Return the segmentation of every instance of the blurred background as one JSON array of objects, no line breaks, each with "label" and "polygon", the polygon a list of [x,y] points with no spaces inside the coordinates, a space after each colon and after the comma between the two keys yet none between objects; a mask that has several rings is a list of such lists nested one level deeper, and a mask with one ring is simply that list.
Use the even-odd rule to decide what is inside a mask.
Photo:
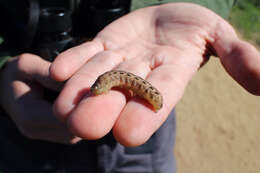
[{"label": "blurred background", "polygon": [[[177,106],[177,142],[174,151],[177,158],[177,165],[178,173],[234,173],[256,173],[260,171],[260,97],[254,96],[248,93],[235,82],[225,71],[217,58],[212,57],[209,62],[199,71],[190,83],[181,101]],[[236,5],[233,9],[230,16],[229,21],[236,29],[238,34],[243,38],[251,42],[260,50],[260,0],[238,0]]]}]

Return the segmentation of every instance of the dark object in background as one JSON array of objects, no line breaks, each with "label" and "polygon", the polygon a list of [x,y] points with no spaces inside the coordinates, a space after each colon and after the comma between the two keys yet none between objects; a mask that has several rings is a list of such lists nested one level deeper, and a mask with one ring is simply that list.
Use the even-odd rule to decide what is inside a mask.
[{"label": "dark object in background", "polygon": [[43,58],[50,61],[53,61],[56,56],[61,52],[66,49],[73,46],[75,43],[74,44],[74,39],[71,34],[72,30],[72,12],[64,8],[52,7],[49,8],[45,8],[41,10],[39,20],[38,28],[35,38],[35,43],[36,44],[32,45],[31,49],[35,54],[39,55]]},{"label": "dark object in background", "polygon": [[[7,26],[1,27],[0,34],[5,39],[4,44],[0,46],[0,52],[10,52],[12,56],[22,53],[27,52],[35,54],[49,61],[53,61],[57,55],[67,49],[92,38],[109,23],[129,12],[130,4],[130,0],[87,0],[89,1],[84,0],[80,1],[76,0],[51,0],[8,0],[10,1],[0,0],[0,21],[5,21],[6,25]],[[58,94],[50,90],[46,90],[45,98],[51,102],[56,98]]]},{"label": "dark object in background", "polygon": [[0,28],[0,35],[4,37],[5,41],[3,45],[0,46],[0,51],[11,51],[15,54],[26,52],[34,53],[50,61],[51,61],[61,52],[69,48],[78,44],[83,40],[92,38],[109,23],[129,12],[130,4],[130,0],[109,0],[111,1],[103,0],[63,0],[63,3],[59,0],[0,0],[0,20],[7,25]]},{"label": "dark object in background", "polygon": [[77,10],[75,10],[74,18],[73,22],[74,32],[75,35],[81,37],[85,37],[92,38],[101,30],[108,24],[127,13],[130,11],[130,0],[82,0],[79,5]]},{"label": "dark object in background", "polygon": [[10,52],[11,56],[24,51],[28,50],[32,44],[37,28],[38,21],[40,9],[39,4],[37,0],[29,0],[31,1],[23,0],[0,0],[0,20],[2,24],[0,28],[0,36],[4,38],[4,43],[0,45],[0,52]]}]

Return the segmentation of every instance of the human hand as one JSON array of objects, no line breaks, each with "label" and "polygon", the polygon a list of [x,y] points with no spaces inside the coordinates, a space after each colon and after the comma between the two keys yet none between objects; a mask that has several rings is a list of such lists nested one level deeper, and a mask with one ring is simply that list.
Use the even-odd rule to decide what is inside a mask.
[{"label": "human hand", "polygon": [[59,91],[63,85],[63,84],[56,82],[49,77],[49,69],[50,63],[35,55],[29,54],[24,54],[14,58],[6,64],[6,66],[1,73],[0,82],[1,89],[0,92],[0,103],[1,105],[12,119],[21,133],[25,136],[32,139],[38,139],[61,143],[74,143],[81,139],[71,134],[71,133],[64,124],[57,120],[52,111],[52,105],[43,98],[43,91],[44,87],[57,91]]},{"label": "human hand", "polygon": [[[165,5],[150,7],[136,11],[115,21],[100,32],[94,40],[68,50],[56,58],[50,69],[52,78],[58,81],[64,81],[69,79],[56,101],[54,107],[56,116],[64,122],[67,122],[68,126],[75,135],[87,139],[97,139],[103,137],[112,129],[115,138],[122,144],[126,146],[136,146],[144,143],[162,124],[166,119],[169,113],[182,96],[185,88],[192,77],[206,60],[210,49],[218,55],[225,68],[235,80],[248,90],[256,94],[260,94],[260,57],[259,53],[254,47],[238,38],[234,30],[228,23],[211,11],[198,5],[183,3],[174,3]],[[164,101],[162,109],[156,113],[145,105],[142,99],[133,99],[127,100],[124,94],[113,89],[109,93],[93,97],[88,94],[90,87],[99,75],[112,69],[118,69],[131,72],[144,78],[157,88],[162,93]]]}]

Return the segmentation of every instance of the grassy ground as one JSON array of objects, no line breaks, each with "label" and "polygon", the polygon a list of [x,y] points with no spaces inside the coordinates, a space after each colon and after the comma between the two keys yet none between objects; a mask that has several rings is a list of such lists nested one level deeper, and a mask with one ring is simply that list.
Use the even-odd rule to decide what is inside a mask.
[{"label": "grassy ground", "polygon": [[[217,58],[212,58],[206,66],[200,70],[198,74],[193,79],[187,89],[182,100],[177,106],[177,141],[175,149],[175,153],[177,158],[178,173],[233,173],[233,172],[240,173],[249,172],[251,173],[260,172],[260,137],[259,133],[260,129],[260,110],[259,108],[260,98],[252,95],[248,93],[235,82],[225,71]],[[231,14],[230,21],[237,29],[245,39],[249,40],[259,46],[260,44],[260,0],[239,0],[238,5],[233,10]]]}]

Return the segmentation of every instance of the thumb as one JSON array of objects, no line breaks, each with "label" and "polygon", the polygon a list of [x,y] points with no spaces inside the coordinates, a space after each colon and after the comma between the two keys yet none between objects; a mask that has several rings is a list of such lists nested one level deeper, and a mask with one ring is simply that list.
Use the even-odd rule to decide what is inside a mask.
[{"label": "thumb", "polygon": [[243,87],[249,92],[256,95],[260,95],[260,53],[254,46],[247,42],[240,40],[231,26],[226,23],[219,25],[216,29],[216,41],[212,44],[218,55],[220,59],[222,64],[227,72]]}]

